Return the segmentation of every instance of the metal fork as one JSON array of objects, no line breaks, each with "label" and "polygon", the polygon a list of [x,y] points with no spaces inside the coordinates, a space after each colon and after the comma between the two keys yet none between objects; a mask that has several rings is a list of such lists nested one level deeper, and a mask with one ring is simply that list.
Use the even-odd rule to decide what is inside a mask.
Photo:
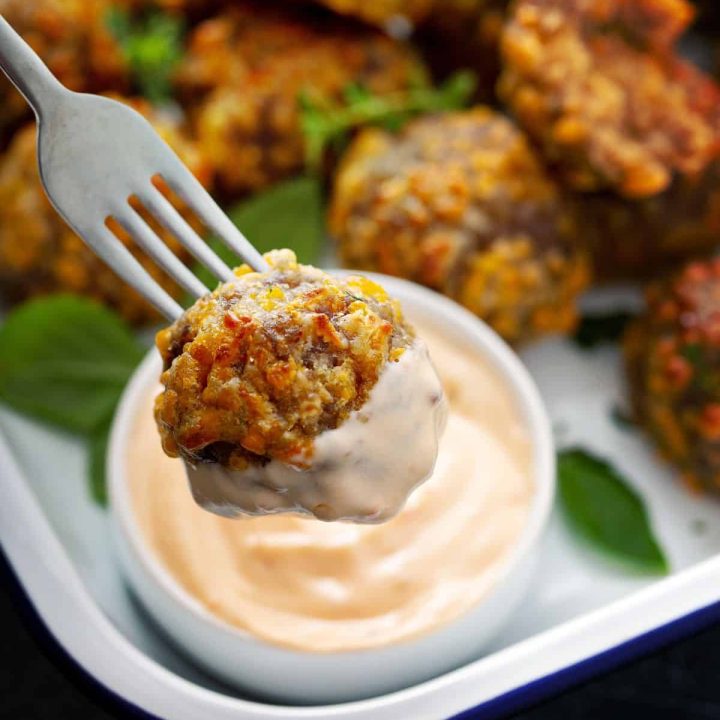
[{"label": "metal fork", "polygon": [[167,318],[174,321],[184,309],[155,281],[105,223],[112,217],[131,235],[135,243],[183,288],[199,298],[209,290],[174,254],[131,205],[130,198],[135,197],[200,262],[222,281],[233,279],[232,271],[190,226],[151,181],[158,175],[181,198],[208,228],[255,270],[262,271],[268,269],[264,259],[220,208],[174,152],[158,135],[149,122],[133,109],[108,98],[69,91],[57,80],[38,56],[0,15],[0,67],[25,98],[35,113],[38,127],[38,158],[41,179],[50,201],[68,224],[120,277],[137,290]]}]

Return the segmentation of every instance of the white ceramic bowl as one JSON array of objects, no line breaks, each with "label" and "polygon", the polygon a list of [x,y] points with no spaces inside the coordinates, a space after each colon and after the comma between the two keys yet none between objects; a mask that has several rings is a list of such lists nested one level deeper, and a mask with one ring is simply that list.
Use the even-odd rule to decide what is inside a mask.
[{"label": "white ceramic bowl", "polygon": [[171,639],[198,663],[224,681],[276,701],[298,703],[334,703],[373,696],[409,686],[455,668],[479,656],[490,639],[497,634],[519,604],[532,576],[539,540],[552,508],[555,486],[555,458],[551,428],[536,387],[519,359],[491,329],[459,305],[425,288],[403,280],[366,273],[401,301],[408,319],[423,318],[461,340],[467,348],[490,360],[512,389],[532,440],[534,494],[527,524],[506,561],[501,578],[479,604],[454,621],[422,637],[375,649],[327,653],[300,652],[270,644],[221,621],[187,593],[156,558],[142,535],[133,511],[127,478],[127,459],[130,434],[137,412],[156,385],[161,365],[157,351],[151,351],[127,386],[114,421],[108,453],[108,471],[112,511],[121,561],[131,584],[142,603]]}]

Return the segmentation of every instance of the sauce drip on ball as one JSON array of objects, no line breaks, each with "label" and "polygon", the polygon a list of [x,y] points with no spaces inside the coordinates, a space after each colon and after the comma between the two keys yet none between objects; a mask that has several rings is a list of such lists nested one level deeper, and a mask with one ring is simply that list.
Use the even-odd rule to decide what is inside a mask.
[{"label": "sauce drip on ball", "polygon": [[267,254],[270,271],[258,274],[243,266],[237,270],[237,278],[197,301],[178,321],[158,334],[157,344],[164,361],[163,391],[156,400],[156,418],[166,453],[185,459],[195,499],[203,506],[222,515],[257,514],[291,511],[308,513],[325,520],[384,521],[398,512],[411,491],[431,474],[446,413],[442,389],[424,345],[404,319],[399,305],[377,284],[361,276],[335,277],[315,268],[298,264],[292,252],[285,250]]}]

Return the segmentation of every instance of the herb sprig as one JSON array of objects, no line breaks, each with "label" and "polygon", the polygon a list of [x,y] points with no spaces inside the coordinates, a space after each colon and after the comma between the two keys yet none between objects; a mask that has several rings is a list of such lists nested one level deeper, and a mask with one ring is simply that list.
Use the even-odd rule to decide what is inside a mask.
[{"label": "herb sprig", "polygon": [[357,84],[350,85],[346,88],[341,102],[318,99],[305,92],[300,94],[301,125],[305,140],[306,161],[310,169],[318,169],[328,148],[341,146],[352,131],[360,127],[369,125],[382,127],[395,132],[411,118],[420,114],[460,109],[466,106],[472,97],[476,86],[476,77],[471,71],[459,71],[438,87],[423,82],[415,84],[406,91],[380,96]]},{"label": "herb sprig", "polygon": [[181,18],[156,11],[146,13],[136,18],[123,8],[113,7],[108,12],[106,19],[107,26],[120,44],[134,81],[142,95],[155,104],[161,104],[172,100],[172,75],[183,54],[184,23]]}]

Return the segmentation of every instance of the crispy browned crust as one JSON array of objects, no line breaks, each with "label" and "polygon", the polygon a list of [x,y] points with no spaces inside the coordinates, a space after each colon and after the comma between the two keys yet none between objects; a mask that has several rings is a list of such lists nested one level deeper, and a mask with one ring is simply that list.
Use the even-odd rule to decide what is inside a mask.
[{"label": "crispy browned crust", "polygon": [[[128,88],[129,77],[120,48],[106,27],[104,17],[111,3],[107,0],[0,0],[0,13],[29,43],[39,54],[58,78],[72,90],[95,92],[112,90],[123,91]],[[0,139],[30,115],[26,103],[5,78],[0,76]]]},{"label": "crispy browned crust", "polygon": [[720,319],[720,259],[690,264],[671,279],[653,283],[646,292],[647,308],[641,317],[628,328],[624,344],[629,382],[637,418],[648,432],[664,457],[679,467],[686,482],[696,490],[720,493]]},{"label": "crispy browned crust", "polygon": [[630,198],[650,197],[667,189],[677,175],[699,174],[718,154],[720,135],[720,92],[713,81],[677,55],[672,43],[693,16],[684,0],[646,0],[630,3],[623,0],[518,0],[503,34],[502,49],[504,68],[499,86],[500,94],[542,151],[547,161],[558,171],[569,186],[581,191],[609,190]]},{"label": "crispy browned crust", "polygon": [[237,470],[273,459],[304,469],[312,459],[314,438],[323,431],[337,427],[354,410],[362,406],[385,364],[398,359],[412,339],[412,331],[404,322],[399,305],[377,284],[361,277],[336,278],[314,268],[297,264],[291,250],[269,252],[270,272],[259,274],[244,266],[236,271],[238,278],[196,302],[175,324],[157,334],[157,345],[164,360],[163,391],[156,400],[156,418],[166,453],[173,457],[182,456],[191,462],[214,461]]},{"label": "crispy browned crust", "polygon": [[[132,324],[142,324],[159,319],[157,313],[144,299],[116,276],[63,221],[47,200],[39,180],[36,157],[36,133],[34,122],[17,132],[0,162],[0,295],[10,302],[48,293],[71,292],[93,298],[115,309]],[[138,100],[129,102],[153,121],[155,127],[205,184],[210,185],[210,174],[195,147],[176,124],[153,113],[147,103]],[[181,291],[143,254],[137,251],[137,256],[155,279],[173,295],[178,296]],[[189,258],[174,238],[155,224],[155,228],[175,253],[184,259]],[[118,235],[135,251],[127,235],[115,225]]]},{"label": "crispy browned crust", "polygon": [[228,197],[257,190],[296,173],[303,168],[303,137],[299,120],[298,97],[303,92],[316,99],[337,99],[348,85],[357,83],[380,95],[401,90],[425,74],[422,65],[409,47],[374,30],[311,8],[308,16],[289,9],[256,5],[245,0],[197,26],[191,35],[187,55],[177,75],[178,94],[185,106],[189,108],[203,149],[217,170],[220,187]]},{"label": "crispy browned crust", "polygon": [[338,243],[343,262],[348,266],[375,270],[415,280],[457,299],[490,324],[508,340],[516,342],[549,332],[567,332],[576,324],[575,298],[588,283],[588,263],[584,251],[575,243],[576,229],[572,216],[523,135],[507,118],[487,108],[479,107],[469,111],[419,119],[408,125],[398,137],[378,130],[365,130],[350,148],[336,178],[330,212],[330,228]]}]

